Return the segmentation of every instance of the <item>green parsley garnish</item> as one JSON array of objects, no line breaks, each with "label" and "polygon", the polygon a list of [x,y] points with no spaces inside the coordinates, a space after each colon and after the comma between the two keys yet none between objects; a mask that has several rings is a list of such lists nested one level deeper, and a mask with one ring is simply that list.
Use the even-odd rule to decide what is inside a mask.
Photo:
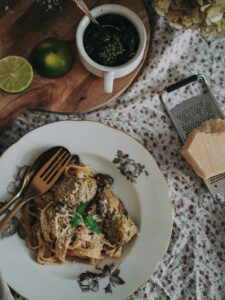
[{"label": "green parsley garnish", "polygon": [[79,225],[82,221],[83,219],[86,226],[93,231],[97,233],[101,233],[98,223],[96,222],[92,216],[86,216],[85,215],[84,220],[82,216],[85,210],[85,209],[90,202],[91,201],[84,203],[81,204],[77,207],[76,212],[72,217],[72,228],[74,228]]},{"label": "green parsley garnish", "polygon": [[96,222],[92,216],[87,216],[84,218],[84,222],[87,227],[93,231],[97,233],[101,233],[101,231],[100,231],[98,223]]},{"label": "green parsley garnish", "polygon": [[72,228],[73,228],[77,226],[80,224],[82,220],[82,216],[80,214],[76,213],[72,216]]},{"label": "green parsley garnish", "polygon": [[76,214],[77,213],[81,215],[83,214],[85,209],[89,203],[91,201],[84,203],[83,203],[78,206],[76,210]]}]

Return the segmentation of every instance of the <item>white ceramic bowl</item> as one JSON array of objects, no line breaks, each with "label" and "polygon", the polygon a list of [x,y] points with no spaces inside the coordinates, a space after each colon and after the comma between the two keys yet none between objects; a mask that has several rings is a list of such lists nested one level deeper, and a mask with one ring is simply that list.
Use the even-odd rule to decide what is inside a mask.
[{"label": "white ceramic bowl", "polygon": [[137,67],[141,61],[143,56],[146,44],[146,31],[143,23],[139,17],[135,13],[129,9],[123,6],[114,4],[107,4],[105,5],[99,6],[91,10],[91,12],[96,18],[102,15],[109,14],[115,14],[123,16],[133,23],[136,28],[139,35],[139,45],[136,53],[134,57],[126,63],[119,66],[113,67],[109,67],[101,65],[97,63],[89,57],[84,47],[83,42],[83,36],[86,29],[90,22],[89,17],[85,16],[81,19],[76,32],[76,42],[79,56],[82,63],[90,72],[100,77],[104,77],[104,91],[107,93],[111,93],[113,89],[113,82],[115,78],[119,78],[127,75],[133,71]]}]

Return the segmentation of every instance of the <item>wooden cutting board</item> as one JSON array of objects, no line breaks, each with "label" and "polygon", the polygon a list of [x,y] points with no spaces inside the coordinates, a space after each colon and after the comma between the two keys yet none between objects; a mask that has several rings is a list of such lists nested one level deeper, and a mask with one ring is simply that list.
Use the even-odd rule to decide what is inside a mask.
[{"label": "wooden cutting board", "polygon": [[98,108],[111,101],[125,90],[130,84],[137,74],[143,64],[146,57],[149,45],[150,33],[148,16],[145,8],[141,0],[120,0],[116,1],[100,0],[86,0],[88,7],[93,8],[100,5],[108,3],[114,3],[123,5],[129,8],[139,15],[146,28],[147,34],[147,43],[143,59],[141,63],[132,73],[125,77],[115,80],[114,85],[113,93],[109,94],[104,93],[103,86],[103,79],[95,76],[87,71],[81,64],[78,58],[76,49],[75,38],[76,29],[79,22],[83,16],[83,12],[78,9],[72,0],[61,0],[60,5],[61,9],[47,10],[42,0],[0,0],[0,59],[8,55],[17,55],[25,57],[29,60],[33,49],[38,43],[48,37],[54,37],[66,41],[71,47],[75,55],[75,60],[72,69],[64,77],[56,79],[50,79],[39,76],[35,71],[33,83],[23,94],[11,95],[0,91],[0,128],[2,129],[11,122],[22,112],[29,109],[35,109],[66,113],[79,113],[88,112]]}]

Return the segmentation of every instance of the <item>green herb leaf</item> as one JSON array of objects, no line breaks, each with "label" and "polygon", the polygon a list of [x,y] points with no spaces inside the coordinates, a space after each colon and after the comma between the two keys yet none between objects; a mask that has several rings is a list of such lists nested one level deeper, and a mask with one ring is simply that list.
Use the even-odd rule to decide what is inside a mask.
[{"label": "green herb leaf", "polygon": [[82,216],[80,214],[76,213],[72,216],[72,228],[73,228],[77,226],[80,224],[82,220]]},{"label": "green herb leaf", "polygon": [[91,201],[87,201],[89,202],[83,203],[81,204],[77,207],[76,212],[77,213],[81,215],[83,214],[85,209],[89,203]]},{"label": "green herb leaf", "polygon": [[94,220],[92,216],[86,216],[84,219],[84,221],[85,225],[93,231],[97,233],[101,233],[101,231],[100,231],[98,223]]}]

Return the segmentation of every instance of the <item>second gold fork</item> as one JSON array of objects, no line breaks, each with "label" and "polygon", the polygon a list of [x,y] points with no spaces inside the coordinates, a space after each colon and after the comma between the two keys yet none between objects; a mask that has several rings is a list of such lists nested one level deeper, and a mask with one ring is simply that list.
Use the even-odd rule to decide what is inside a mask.
[{"label": "second gold fork", "polygon": [[16,205],[0,222],[0,232],[9,221],[22,206],[27,202],[37,196],[43,194],[49,190],[54,184],[58,179],[63,172],[65,168],[69,162],[71,158],[69,151],[64,148],[60,148],[47,162],[36,174],[33,178],[30,184],[21,201],[19,201]]}]

